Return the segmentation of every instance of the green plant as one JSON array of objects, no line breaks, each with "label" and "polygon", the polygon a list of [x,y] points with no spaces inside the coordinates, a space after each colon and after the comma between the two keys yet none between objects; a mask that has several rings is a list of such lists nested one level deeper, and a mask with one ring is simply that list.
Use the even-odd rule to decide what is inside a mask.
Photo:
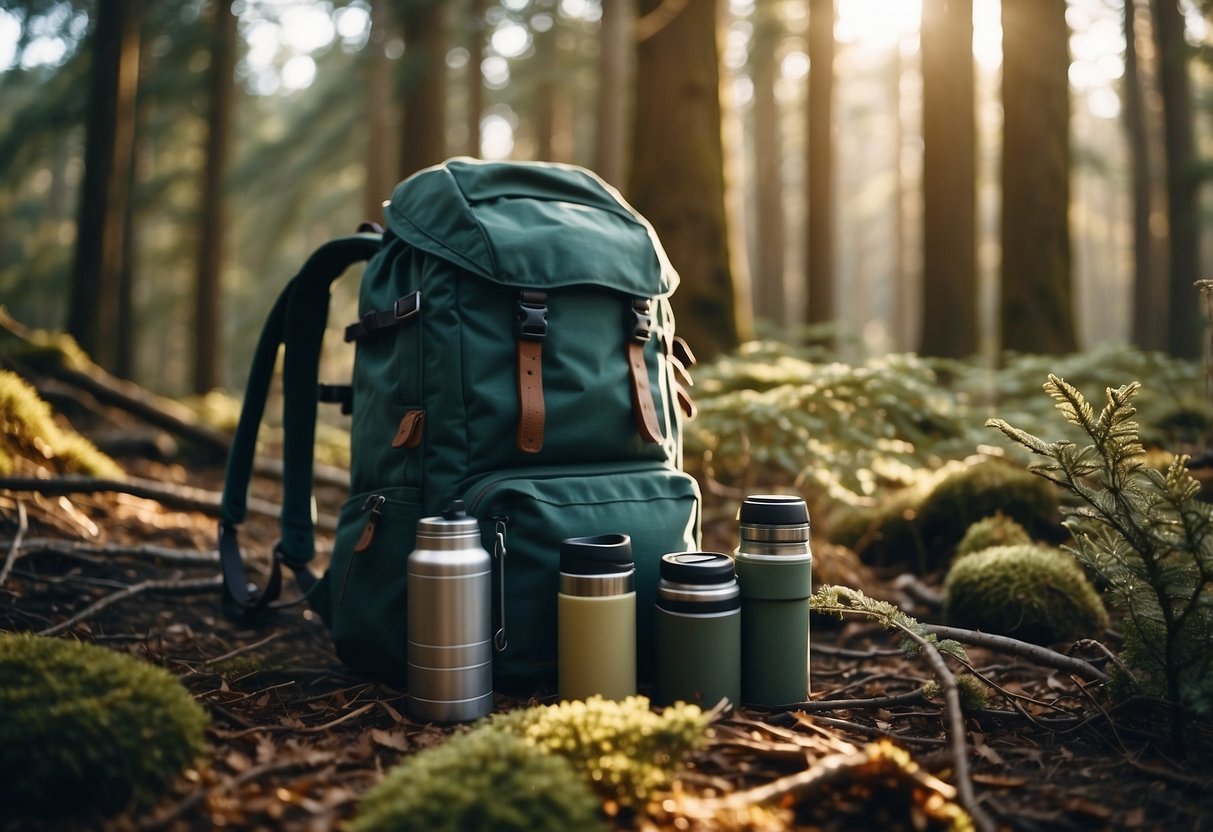
[{"label": "green plant", "polygon": [[568,759],[582,779],[608,799],[623,805],[640,805],[654,792],[671,784],[676,766],[685,755],[705,742],[709,717],[697,706],[680,703],[667,707],[660,713],[653,712],[647,697],[633,696],[621,701],[614,701],[595,696],[583,701],[571,701],[509,712],[492,717],[486,727],[520,736],[533,745]]},{"label": "green plant", "polygon": [[1080,446],[1067,441],[1048,442],[997,418],[987,422],[1046,461],[1032,465],[1032,471],[1057,484],[1081,500],[1080,506],[1068,511],[1065,523],[1073,538],[1073,552],[1104,584],[1109,602],[1123,617],[1126,663],[1134,673],[1129,686],[1163,696],[1176,706],[1172,738],[1182,742],[1185,713],[1208,716],[1213,710],[1213,580],[1213,506],[1196,498],[1201,487],[1187,469],[1187,456],[1175,456],[1164,471],[1146,467],[1134,402],[1141,384],[1137,382],[1106,390],[1106,404],[1098,415],[1077,388],[1051,373],[1044,387],[1067,423],[1080,429],[1090,442]]},{"label": "green plant", "polygon": [[145,804],[203,753],[207,714],[173,675],[140,659],[90,644],[19,634],[0,634],[0,782],[4,782],[4,801],[11,810],[47,816],[77,811],[116,812],[131,802]]},{"label": "green plant", "polygon": [[1013,636],[1026,641],[1044,645],[1100,635],[1108,625],[1108,618],[1099,596],[1076,561],[1067,552],[1031,544],[990,547],[956,560],[944,581],[944,614],[950,625]]},{"label": "green plant", "polygon": [[366,795],[349,827],[352,832],[556,832],[605,829],[598,800],[565,758],[554,755],[509,732],[479,728],[450,738],[440,746],[421,751],[397,766]]},{"label": "green plant", "polygon": [[956,549],[957,558],[995,546],[1032,543],[1031,537],[1021,524],[999,511],[974,523],[968,528]]}]

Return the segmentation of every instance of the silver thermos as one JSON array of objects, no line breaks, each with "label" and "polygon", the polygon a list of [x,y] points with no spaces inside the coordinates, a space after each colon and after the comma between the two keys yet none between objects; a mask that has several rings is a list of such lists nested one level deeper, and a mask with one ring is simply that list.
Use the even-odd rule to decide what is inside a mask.
[{"label": "silver thermos", "polygon": [[415,549],[408,557],[407,638],[408,681],[407,710],[415,719],[444,722],[472,721],[488,714],[492,706],[491,557],[481,545],[478,521],[466,514],[462,501],[456,501],[439,516],[423,518],[418,522]]}]

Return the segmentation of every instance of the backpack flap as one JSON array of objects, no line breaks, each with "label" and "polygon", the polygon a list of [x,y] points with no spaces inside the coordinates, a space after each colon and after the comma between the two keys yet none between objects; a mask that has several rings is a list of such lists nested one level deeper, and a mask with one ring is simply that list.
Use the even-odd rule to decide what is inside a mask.
[{"label": "backpack flap", "polygon": [[[673,321],[668,299],[679,281],[650,225],[611,188],[588,171],[570,166],[536,163],[488,163],[459,159],[420,172],[398,186],[386,208],[389,244],[399,265],[364,282],[363,310],[383,309],[410,290],[426,298],[416,376],[425,379],[426,409],[447,415],[427,421],[427,465],[427,488],[436,481],[445,495],[448,484],[469,473],[522,465],[638,459],[666,461],[679,459],[681,412],[668,355],[673,343]],[[416,382],[399,379],[398,408],[417,404]],[[428,380],[437,377],[450,381],[441,387]],[[449,476],[443,472],[444,460],[452,461]],[[451,366],[459,366],[461,377],[451,377]]]}]

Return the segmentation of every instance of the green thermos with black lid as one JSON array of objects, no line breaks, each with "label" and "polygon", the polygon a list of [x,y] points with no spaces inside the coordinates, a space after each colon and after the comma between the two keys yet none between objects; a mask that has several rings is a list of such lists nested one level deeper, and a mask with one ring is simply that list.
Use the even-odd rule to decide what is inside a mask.
[{"label": "green thermos with black lid", "polygon": [[751,495],[743,501],[739,515],[740,545],[735,558],[742,599],[742,703],[773,707],[807,700],[809,691],[809,604],[812,560],[808,508],[803,498],[783,495]]},{"label": "green thermos with black lid", "polygon": [[711,707],[724,697],[734,706],[740,701],[741,641],[741,598],[732,557],[707,551],[664,554],[660,564],[660,579],[656,590],[654,700],[657,705],[667,705],[677,701],[692,702]]},{"label": "green thermos with black lid", "polygon": [[561,542],[559,568],[559,589],[557,601],[558,693],[564,700],[577,700],[599,695],[607,699],[621,700],[636,693],[636,607],[635,574],[630,535],[617,533],[565,539]]}]

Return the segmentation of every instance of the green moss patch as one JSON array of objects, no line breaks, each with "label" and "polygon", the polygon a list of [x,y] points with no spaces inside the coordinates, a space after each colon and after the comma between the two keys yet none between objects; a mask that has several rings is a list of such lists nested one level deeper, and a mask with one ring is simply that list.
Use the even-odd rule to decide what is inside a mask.
[{"label": "green moss patch", "polygon": [[908,493],[876,507],[848,510],[831,518],[829,533],[831,541],[856,550],[864,561],[874,565],[907,568],[920,573],[929,572],[946,564],[972,523],[998,513],[1017,522],[1035,539],[1057,539],[1061,528],[1057,494],[1050,483],[1016,466],[995,460],[977,463],[947,476],[925,493]]},{"label": "green moss patch", "polygon": [[74,473],[102,477],[122,477],[121,467],[82,436],[61,426],[55,421],[50,407],[24,379],[9,371],[0,370],[0,475],[34,472],[41,467],[58,474]]},{"label": "green moss patch", "polygon": [[1013,545],[989,548],[957,559],[944,582],[944,613],[950,625],[1007,635],[1045,645],[1101,635],[1108,625],[1108,617],[1100,597],[1076,561],[1064,551],[1036,545]]},{"label": "green moss patch", "polygon": [[391,771],[363,800],[358,815],[349,825],[350,832],[557,832],[605,829],[600,803],[563,757],[552,755],[510,732],[480,729],[454,736],[439,746],[419,752]]},{"label": "green moss patch", "polygon": [[1029,544],[1033,541],[1025,528],[1021,524],[998,511],[993,515],[978,521],[970,526],[956,548],[956,558],[996,546]]},{"label": "green moss patch", "polygon": [[114,813],[131,803],[148,804],[203,753],[207,714],[171,673],[134,657],[91,644],[20,634],[0,634],[0,782],[4,782],[5,804],[13,811],[35,815],[58,815],[89,812]]}]

